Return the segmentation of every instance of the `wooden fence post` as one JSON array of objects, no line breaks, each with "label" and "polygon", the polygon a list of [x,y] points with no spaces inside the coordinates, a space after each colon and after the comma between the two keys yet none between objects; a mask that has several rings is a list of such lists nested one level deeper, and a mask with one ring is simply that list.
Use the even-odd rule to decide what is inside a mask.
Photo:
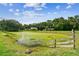
[{"label": "wooden fence post", "polygon": [[73,41],[73,46],[74,50],[76,46],[75,41],[75,31],[76,30],[72,29]]},{"label": "wooden fence post", "polygon": [[56,48],[56,38],[54,41],[54,48]]}]

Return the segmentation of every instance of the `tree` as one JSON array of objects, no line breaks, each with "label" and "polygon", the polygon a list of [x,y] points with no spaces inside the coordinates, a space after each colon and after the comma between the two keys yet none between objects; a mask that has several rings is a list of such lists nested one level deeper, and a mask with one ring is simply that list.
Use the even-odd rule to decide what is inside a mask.
[{"label": "tree", "polygon": [[66,20],[62,17],[58,18],[55,18],[53,21],[53,26],[55,30],[66,30],[64,29]]},{"label": "tree", "polygon": [[15,20],[11,19],[5,19],[7,20],[4,19],[0,21],[0,30],[5,31],[18,31],[23,29],[22,24]]},{"label": "tree", "polygon": [[29,25],[25,24],[23,26],[24,30],[28,30],[29,29]]},{"label": "tree", "polygon": [[74,17],[76,21],[76,26],[79,31],[79,15],[75,15]]}]

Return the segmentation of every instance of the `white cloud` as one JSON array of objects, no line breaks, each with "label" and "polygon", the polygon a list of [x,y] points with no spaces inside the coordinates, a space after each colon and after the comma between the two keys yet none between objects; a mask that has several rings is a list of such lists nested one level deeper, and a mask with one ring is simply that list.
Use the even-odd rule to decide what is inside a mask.
[{"label": "white cloud", "polygon": [[19,9],[13,10],[12,8],[8,10],[10,11],[8,12],[12,12],[13,15],[18,16],[22,13],[19,12]]},{"label": "white cloud", "polygon": [[13,6],[13,3],[0,3],[1,5],[6,6]]},{"label": "white cloud", "polygon": [[46,3],[42,3],[41,6],[45,8],[47,8],[46,5]]},{"label": "white cloud", "polygon": [[49,11],[48,14],[51,14]]},{"label": "white cloud", "polygon": [[42,13],[38,13],[34,11],[24,11],[22,17],[19,17],[24,21],[22,22],[29,23],[34,23],[41,22],[47,20],[47,16],[46,15]]},{"label": "white cloud", "polygon": [[26,7],[39,7],[40,5],[40,3],[27,3],[23,6]]},{"label": "white cloud", "polygon": [[63,12],[68,12],[65,10],[63,10]]},{"label": "white cloud", "polygon": [[19,16],[19,13],[14,13],[15,16]]},{"label": "white cloud", "polygon": [[9,6],[13,6],[13,3],[9,3]]},{"label": "white cloud", "polygon": [[72,7],[73,6],[69,5],[65,8],[68,9]]},{"label": "white cloud", "polygon": [[30,18],[36,17],[40,17],[44,15],[45,14],[40,13],[37,13],[33,11],[24,11],[23,14],[24,16],[28,16]]},{"label": "white cloud", "polygon": [[8,3],[0,3],[0,4],[4,6],[8,6]]},{"label": "white cloud", "polygon": [[56,9],[60,9],[60,6],[58,5],[57,4]]},{"label": "white cloud", "polygon": [[35,8],[35,10],[42,10],[42,8]]},{"label": "white cloud", "polygon": [[69,5],[75,5],[75,3],[66,3]]},{"label": "white cloud", "polygon": [[35,9],[36,10],[42,10],[43,8],[47,8],[46,5],[46,3],[26,3],[24,6],[24,8],[29,7],[31,7]]},{"label": "white cloud", "polygon": [[16,8],[16,12],[19,12],[21,10],[17,9]]},{"label": "white cloud", "polygon": [[27,3],[23,6],[26,7],[46,7],[46,3]]},{"label": "white cloud", "polygon": [[57,12],[52,13],[55,14],[57,14]]},{"label": "white cloud", "polygon": [[73,5],[75,5],[75,3],[67,3],[68,7],[67,5],[66,9],[72,8]]},{"label": "white cloud", "polygon": [[9,12],[13,12],[13,9],[9,9]]}]

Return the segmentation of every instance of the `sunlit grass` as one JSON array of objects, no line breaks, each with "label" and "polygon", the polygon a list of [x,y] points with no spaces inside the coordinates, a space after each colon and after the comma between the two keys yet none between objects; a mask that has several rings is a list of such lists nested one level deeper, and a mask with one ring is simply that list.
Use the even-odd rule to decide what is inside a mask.
[{"label": "sunlit grass", "polygon": [[[35,31],[37,32],[29,31],[25,31],[24,34],[25,32],[24,38],[27,39],[29,37],[30,38],[43,40],[42,41],[46,44],[48,45],[45,47],[41,46],[33,47],[29,47],[17,44],[16,41],[17,39],[18,41],[20,37],[21,39],[21,33],[23,32],[0,32],[0,55],[30,55],[35,56],[33,55],[38,56],[52,56],[59,55],[63,56],[63,55],[67,56],[72,55],[79,55],[79,33],[77,30],[76,35],[76,48],[74,51],[73,47],[69,47],[63,48],[65,47],[60,48],[62,47],[53,48],[49,48],[49,45],[53,45],[53,43],[49,41],[52,40],[56,39],[58,43],[59,42],[63,42],[72,39],[69,37],[73,34],[69,31],[47,31],[49,32],[43,31]],[[34,51],[30,54],[26,54],[24,53],[26,49],[29,49],[30,48]],[[62,40],[63,39],[65,40]]]}]

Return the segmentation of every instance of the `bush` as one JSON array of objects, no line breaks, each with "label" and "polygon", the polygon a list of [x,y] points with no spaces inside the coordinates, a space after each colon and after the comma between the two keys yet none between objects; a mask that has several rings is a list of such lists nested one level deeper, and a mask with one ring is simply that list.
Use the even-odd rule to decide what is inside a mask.
[{"label": "bush", "polygon": [[17,21],[12,19],[6,19],[8,20],[3,19],[5,20],[0,20],[0,30],[3,31],[18,31],[23,30],[22,24]]}]

